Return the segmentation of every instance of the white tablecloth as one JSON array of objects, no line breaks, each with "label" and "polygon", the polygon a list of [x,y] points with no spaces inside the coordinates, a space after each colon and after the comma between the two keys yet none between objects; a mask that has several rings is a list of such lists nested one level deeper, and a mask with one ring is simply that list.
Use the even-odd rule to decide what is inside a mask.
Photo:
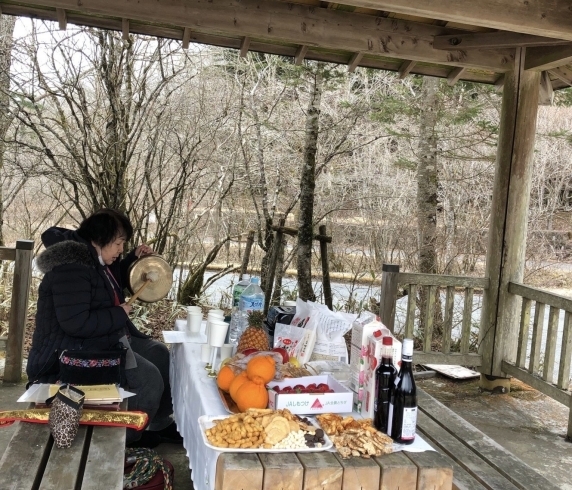
[{"label": "white tablecloth", "polygon": [[[178,429],[184,440],[184,446],[187,452],[195,490],[214,490],[215,485],[216,463],[220,452],[210,449],[203,444],[198,422],[198,418],[203,415],[226,415],[227,413],[220,399],[215,380],[208,377],[204,367],[205,363],[200,361],[201,344],[189,342],[172,344],[170,372],[170,378],[175,418]],[[394,445],[394,451],[404,450],[414,452],[433,450],[417,433],[414,443],[408,446]],[[186,321],[176,320],[175,329],[183,329]],[[202,335],[198,340],[206,341],[206,336]],[[203,322],[201,333],[204,333],[205,322]],[[360,418],[354,412],[353,416]]]},{"label": "white tablecloth", "polygon": [[207,376],[207,372],[204,368],[205,363],[200,361],[200,344],[194,343],[180,343],[172,345],[171,355],[170,378],[174,410],[174,414],[178,429],[184,440],[184,446],[187,452],[195,490],[213,490],[215,485],[216,462],[220,453],[209,448],[203,444],[198,422],[198,418],[203,415],[222,415],[227,414],[220,399],[215,381]]}]

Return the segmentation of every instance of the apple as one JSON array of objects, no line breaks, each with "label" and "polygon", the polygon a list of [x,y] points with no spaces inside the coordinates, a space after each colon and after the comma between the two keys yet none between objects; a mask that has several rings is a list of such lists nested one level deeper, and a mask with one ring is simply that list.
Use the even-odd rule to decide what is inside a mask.
[{"label": "apple", "polygon": [[277,352],[278,353],[282,356],[283,362],[285,364],[289,362],[289,355],[285,348],[280,347],[276,347],[272,349],[273,352]]},{"label": "apple", "polygon": [[259,350],[254,348],[248,348],[250,349],[246,349],[243,351],[242,352],[243,355],[247,356],[254,353],[259,352]]}]

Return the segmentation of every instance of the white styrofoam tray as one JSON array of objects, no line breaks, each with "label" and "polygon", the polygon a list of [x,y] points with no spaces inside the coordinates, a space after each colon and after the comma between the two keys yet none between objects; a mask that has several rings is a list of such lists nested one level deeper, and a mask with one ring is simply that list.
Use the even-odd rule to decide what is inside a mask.
[{"label": "white styrofoam tray", "polygon": [[[297,449],[275,449],[253,448],[222,448],[211,445],[206,436],[205,431],[211,428],[215,425],[213,421],[230,417],[231,416],[210,416],[204,415],[199,417],[198,421],[204,444],[210,448],[220,452],[262,453],[278,453],[301,452],[315,452],[326,451],[332,448],[334,446],[324,430],[324,443],[321,447]],[[308,419],[312,424],[318,428],[321,428],[315,419],[308,417]]]}]

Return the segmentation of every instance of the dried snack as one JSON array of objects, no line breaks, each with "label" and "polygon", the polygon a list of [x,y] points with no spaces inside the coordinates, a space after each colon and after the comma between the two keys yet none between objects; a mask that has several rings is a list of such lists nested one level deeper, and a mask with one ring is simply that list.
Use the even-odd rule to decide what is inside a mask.
[{"label": "dried snack", "polygon": [[360,456],[366,458],[387,454],[392,452],[393,441],[390,437],[376,430],[371,424],[371,419],[355,419],[350,416],[344,418],[336,414],[324,414],[316,416],[324,431],[329,435],[336,448],[343,459],[349,458],[353,456]]}]

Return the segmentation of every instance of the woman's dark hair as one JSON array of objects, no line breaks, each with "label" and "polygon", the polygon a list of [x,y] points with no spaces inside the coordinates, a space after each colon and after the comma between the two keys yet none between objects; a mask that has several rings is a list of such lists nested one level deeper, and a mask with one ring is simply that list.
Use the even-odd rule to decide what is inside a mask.
[{"label": "woman's dark hair", "polygon": [[129,241],[133,234],[133,228],[128,218],[121,212],[113,209],[105,208],[94,213],[83,221],[77,231],[78,235],[89,242],[93,242],[99,246],[103,247],[113,242],[116,238],[120,237],[125,239],[125,241]]}]

